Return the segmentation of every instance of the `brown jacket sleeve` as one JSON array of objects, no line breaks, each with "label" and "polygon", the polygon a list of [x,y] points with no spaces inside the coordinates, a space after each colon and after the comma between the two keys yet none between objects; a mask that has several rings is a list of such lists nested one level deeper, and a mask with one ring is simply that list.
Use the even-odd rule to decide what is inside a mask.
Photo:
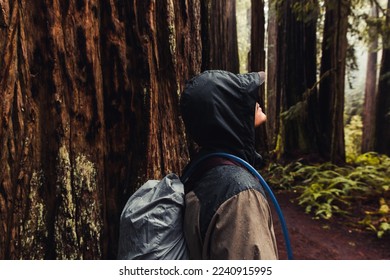
[{"label": "brown jacket sleeve", "polygon": [[277,245],[275,239],[272,218],[268,202],[260,192],[250,189],[239,193],[222,204],[219,208],[211,221],[206,234],[204,248],[208,248],[209,255],[208,258],[213,259],[278,259]]}]

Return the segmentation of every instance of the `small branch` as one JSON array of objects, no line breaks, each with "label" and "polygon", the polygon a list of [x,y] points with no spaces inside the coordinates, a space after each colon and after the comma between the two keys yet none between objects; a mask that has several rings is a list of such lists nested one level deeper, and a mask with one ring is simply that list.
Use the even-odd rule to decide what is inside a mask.
[{"label": "small branch", "polygon": [[319,79],[319,80],[314,83],[312,87],[307,89],[305,92],[303,96],[303,100],[306,100],[314,91],[317,87],[322,81],[324,79],[330,75],[330,73],[334,71],[336,69],[330,69],[324,73]]}]

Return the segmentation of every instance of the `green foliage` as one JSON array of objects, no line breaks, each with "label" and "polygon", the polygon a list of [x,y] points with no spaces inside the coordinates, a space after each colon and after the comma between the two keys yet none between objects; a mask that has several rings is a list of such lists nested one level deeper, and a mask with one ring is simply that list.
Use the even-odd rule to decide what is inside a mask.
[{"label": "green foliage", "polygon": [[346,193],[342,188],[337,188],[327,185],[320,183],[317,182],[309,184],[308,186],[297,186],[297,188],[301,190],[301,194],[298,198],[299,204],[307,207],[305,209],[308,214],[313,212],[315,216],[326,219],[330,219],[334,213],[347,213],[338,206],[338,202],[346,203],[339,198]]},{"label": "green foliage", "polygon": [[291,8],[298,21],[301,21],[306,23],[312,21],[316,21],[318,17],[319,11],[318,1],[314,0],[315,1],[311,0],[309,1],[305,1],[301,2],[301,1],[293,3]]},{"label": "green foliage", "polygon": [[362,137],[362,127],[363,129],[362,119],[360,115],[354,115],[350,120],[349,124],[346,125],[344,130],[345,134],[346,159],[349,163],[353,162],[356,158],[361,153]]},{"label": "green foliage", "polygon": [[356,226],[362,226],[368,230],[375,231],[379,238],[385,234],[390,234],[390,212],[389,208],[390,198],[390,158],[386,156],[371,152],[362,155],[356,156],[350,165],[342,166],[338,166],[328,163],[313,165],[306,165],[301,162],[294,162],[284,166],[276,164],[271,164],[265,173],[268,182],[275,188],[284,189],[288,189],[298,193],[297,202],[304,207],[307,213],[311,213],[316,218],[330,219],[335,215],[341,215],[350,220]]},{"label": "green foliage", "polygon": [[379,199],[379,208],[375,211],[367,211],[365,212],[366,216],[360,222],[359,220],[359,224],[363,225],[367,230],[375,231],[377,235],[380,239],[385,233],[390,233],[390,221],[389,216],[390,212],[390,208],[388,204],[384,198],[383,197]]},{"label": "green foliage", "polygon": [[350,203],[347,198],[354,191],[364,191],[364,187],[359,183],[344,176],[345,169],[341,168],[340,169],[332,167],[332,170],[322,170],[320,169],[316,171],[306,180],[302,181],[303,184],[295,187],[300,191],[301,195],[298,197],[299,205],[306,205],[306,212],[314,212],[315,216],[327,219],[331,218],[334,213],[345,214],[348,212],[342,209],[349,207]]},{"label": "green foliage", "polygon": [[[295,163],[288,164],[287,166],[283,166],[278,164],[270,164],[267,171],[266,172],[267,181],[268,181],[270,185],[274,186],[279,189],[290,189],[294,186],[295,178],[294,179],[295,173],[293,172],[304,168],[303,163],[297,162],[293,162]],[[307,166],[307,168],[312,168],[309,166]]]}]

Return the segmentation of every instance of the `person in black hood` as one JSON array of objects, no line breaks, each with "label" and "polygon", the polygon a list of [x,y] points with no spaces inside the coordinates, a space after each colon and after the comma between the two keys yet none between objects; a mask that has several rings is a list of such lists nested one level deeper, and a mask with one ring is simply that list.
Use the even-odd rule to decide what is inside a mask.
[{"label": "person in black hood", "polygon": [[[185,183],[186,203],[184,229],[191,259],[277,259],[278,255],[270,209],[263,190],[258,180],[254,177],[242,166],[225,158],[210,158],[200,165]],[[259,88],[265,79],[265,72],[256,72],[244,74],[235,74],[220,70],[210,70],[202,73],[188,81],[182,93],[180,102],[182,117],[188,134],[201,148],[199,154],[187,165],[186,170],[199,158],[214,152],[226,152],[239,157],[254,166],[259,156],[255,150],[255,128],[266,121],[266,116],[257,101]]]}]

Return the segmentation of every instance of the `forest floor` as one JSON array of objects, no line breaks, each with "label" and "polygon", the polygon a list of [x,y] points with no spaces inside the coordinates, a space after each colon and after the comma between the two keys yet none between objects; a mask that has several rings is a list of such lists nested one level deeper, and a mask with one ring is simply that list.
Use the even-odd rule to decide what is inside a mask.
[{"label": "forest floor", "polygon": [[[369,232],[351,228],[342,217],[333,217],[329,220],[319,219],[313,219],[313,217],[305,213],[304,208],[294,202],[295,193],[286,191],[277,191],[275,195],[279,203],[286,221],[289,233],[294,259],[299,260],[384,260],[382,259],[390,260],[390,235],[385,235],[379,239],[374,232]],[[279,258],[283,260],[287,258],[286,248],[279,220],[274,210],[272,210],[276,237],[278,242]],[[270,202],[271,209],[274,209],[272,203]]]}]

